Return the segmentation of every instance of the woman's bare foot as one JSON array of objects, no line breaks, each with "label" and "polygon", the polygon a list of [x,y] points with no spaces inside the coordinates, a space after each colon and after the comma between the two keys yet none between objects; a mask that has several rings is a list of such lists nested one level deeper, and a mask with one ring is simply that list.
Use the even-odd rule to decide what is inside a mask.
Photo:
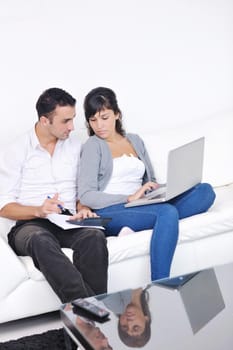
[{"label": "woman's bare foot", "polygon": [[124,227],[123,227],[118,235],[118,237],[120,237],[125,236],[136,232],[134,231],[130,228],[126,226]]}]

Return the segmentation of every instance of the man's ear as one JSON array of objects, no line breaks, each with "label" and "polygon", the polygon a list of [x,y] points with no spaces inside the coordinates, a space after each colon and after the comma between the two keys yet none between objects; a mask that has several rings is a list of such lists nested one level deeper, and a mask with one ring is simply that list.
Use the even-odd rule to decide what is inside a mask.
[{"label": "man's ear", "polygon": [[49,119],[47,117],[43,116],[40,117],[40,123],[41,121],[42,125],[47,125],[49,123]]}]

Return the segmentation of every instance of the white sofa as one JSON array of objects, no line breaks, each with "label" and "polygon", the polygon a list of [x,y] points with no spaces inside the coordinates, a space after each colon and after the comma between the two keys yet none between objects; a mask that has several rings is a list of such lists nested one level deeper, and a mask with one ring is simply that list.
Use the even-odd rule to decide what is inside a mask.
[{"label": "white sofa", "polygon": [[[206,137],[203,180],[210,183],[215,187],[217,197],[215,203],[207,213],[180,220],[180,228],[179,239],[172,265],[171,275],[177,275],[219,264],[223,264],[233,261],[233,130],[233,113],[227,114],[205,119],[186,125],[180,125],[173,129],[157,130],[142,134],[151,156],[156,172],[159,181],[164,181],[167,155],[168,150],[203,135]],[[8,220],[0,218],[0,273],[1,277],[0,296],[0,323],[56,310],[60,307],[60,302],[42,275],[34,266],[30,257],[18,257],[8,245],[6,234],[13,223]],[[151,229],[126,236],[109,238],[108,243],[110,259],[109,274],[109,292],[142,285],[150,281],[149,245],[151,234]],[[65,252],[71,257],[72,253],[68,248]]]}]

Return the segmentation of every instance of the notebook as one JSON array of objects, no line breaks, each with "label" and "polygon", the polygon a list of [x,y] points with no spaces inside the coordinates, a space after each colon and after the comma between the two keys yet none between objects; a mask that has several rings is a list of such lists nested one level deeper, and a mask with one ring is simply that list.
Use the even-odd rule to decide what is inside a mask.
[{"label": "notebook", "polygon": [[202,178],[203,165],[204,149],[204,136],[195,140],[178,147],[174,149],[169,151],[168,155],[167,170],[167,179],[166,184],[160,184],[158,188],[148,193],[142,198],[125,204],[125,207],[130,207],[165,202],[179,195],[188,190],[197,184],[201,182]]}]

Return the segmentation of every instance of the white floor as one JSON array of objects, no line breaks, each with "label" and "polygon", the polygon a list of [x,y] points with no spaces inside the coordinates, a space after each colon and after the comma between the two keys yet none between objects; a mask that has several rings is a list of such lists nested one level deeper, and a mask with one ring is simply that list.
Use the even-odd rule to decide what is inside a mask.
[{"label": "white floor", "polygon": [[10,340],[14,340],[29,335],[42,333],[52,329],[57,329],[62,328],[62,321],[61,323],[59,312],[55,312],[33,317],[19,320],[10,322],[4,324],[0,324],[0,342],[4,342]]}]

